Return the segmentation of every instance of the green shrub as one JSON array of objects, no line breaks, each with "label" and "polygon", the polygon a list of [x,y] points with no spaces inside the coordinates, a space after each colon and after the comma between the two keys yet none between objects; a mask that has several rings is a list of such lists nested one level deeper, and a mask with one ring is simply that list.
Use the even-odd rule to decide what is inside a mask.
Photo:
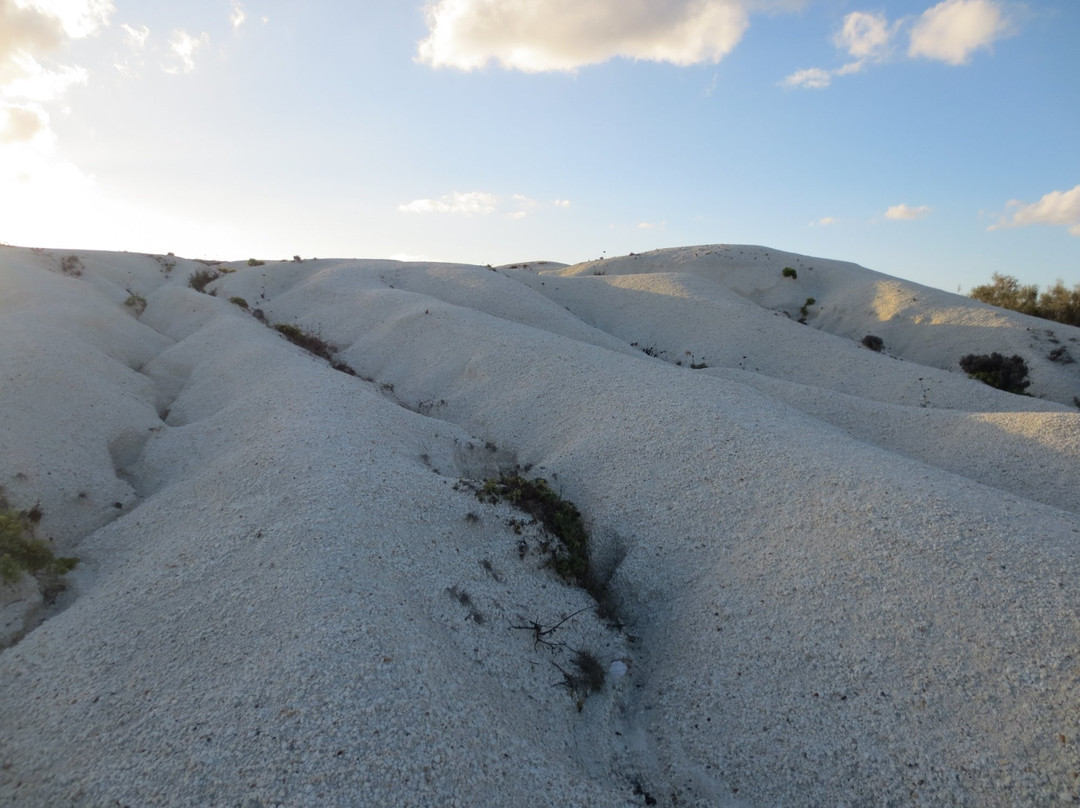
[{"label": "green shrub", "polygon": [[59,576],[71,570],[78,563],[76,558],[56,557],[46,542],[33,536],[31,519],[28,512],[19,512],[8,507],[6,502],[0,497],[0,576],[4,583],[11,584],[18,580],[23,572]]},{"label": "green shrub", "polygon": [[244,298],[237,296],[229,298],[229,302],[240,307],[244,309],[248,309],[248,303]]},{"label": "green shrub", "polygon": [[280,323],[272,327],[284,336],[292,343],[322,358],[332,361],[332,355],[337,349],[317,335],[308,332],[295,325]]},{"label": "green shrub", "polygon": [[144,312],[148,302],[142,296],[132,293],[131,293],[125,301],[124,305],[130,308],[135,312],[137,316],[142,314]]},{"label": "green shrub", "polygon": [[503,499],[537,519],[549,533],[557,539],[559,545],[550,549],[547,565],[568,583],[581,587],[599,599],[602,587],[591,574],[589,555],[589,536],[576,505],[564,500],[549,487],[544,478],[530,480],[516,473],[487,480],[477,494],[480,499],[493,503]]},{"label": "green shrub", "polygon": [[785,267],[782,271],[782,276],[786,278],[797,279],[797,273],[795,269],[791,267]]},{"label": "green shrub", "polygon": [[867,335],[862,338],[861,344],[865,347],[876,352],[880,352],[883,347],[883,340],[881,337],[873,335]]},{"label": "green shrub", "polygon": [[261,266],[265,264],[265,262],[254,258],[249,258],[246,264],[250,267]]},{"label": "green shrub", "polygon": [[1069,290],[1059,278],[1047,291],[1040,292],[1037,284],[1022,285],[1014,276],[992,273],[992,283],[973,287],[968,295],[972,298],[996,306],[1058,322],[1080,326],[1080,282]]},{"label": "green shrub", "polygon": [[190,275],[188,281],[188,286],[200,292],[205,292],[208,284],[220,278],[220,273],[214,270],[208,269],[199,269]]},{"label": "green shrub", "polygon": [[959,364],[968,375],[993,387],[1022,395],[1031,382],[1027,378],[1028,368],[1023,358],[1017,355],[1008,358],[996,352],[989,355],[968,354],[960,359]]}]

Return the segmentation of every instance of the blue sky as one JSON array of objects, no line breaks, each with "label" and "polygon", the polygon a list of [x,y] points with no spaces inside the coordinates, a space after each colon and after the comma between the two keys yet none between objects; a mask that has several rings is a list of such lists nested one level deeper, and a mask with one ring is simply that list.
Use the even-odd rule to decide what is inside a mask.
[{"label": "blue sky", "polygon": [[253,0],[0,0],[0,241],[17,245],[175,253],[193,258],[402,257],[498,264],[533,259],[573,262],[661,247],[711,243],[748,243],[845,260],[953,292],[1006,272],[1031,283],[1080,282],[1080,4],[1075,0],[849,0],[367,0],[356,2]]}]

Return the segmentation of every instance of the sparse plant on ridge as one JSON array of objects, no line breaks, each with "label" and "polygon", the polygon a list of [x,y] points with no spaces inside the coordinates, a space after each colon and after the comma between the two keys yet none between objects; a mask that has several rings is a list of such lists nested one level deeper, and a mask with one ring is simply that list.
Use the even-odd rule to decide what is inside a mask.
[{"label": "sparse plant on ridge", "polygon": [[1062,346],[1050,351],[1048,355],[1049,360],[1055,362],[1062,364],[1071,364],[1076,362],[1066,347]]},{"label": "sparse plant on ridge", "polygon": [[[556,665],[564,677],[563,685],[570,691],[581,698],[603,689],[606,677],[606,670],[595,654],[586,650],[576,650],[571,661],[571,671],[567,671],[560,666]],[[582,703],[579,699],[578,709],[582,709]]]},{"label": "sparse plant on ridge", "polygon": [[16,582],[24,571],[39,577],[42,584],[54,594],[64,588],[58,578],[75,567],[79,560],[72,557],[56,557],[46,542],[33,535],[33,525],[42,518],[40,510],[37,506],[29,511],[18,511],[10,508],[6,500],[0,494],[0,577],[6,585]]},{"label": "sparse plant on ridge", "polygon": [[229,302],[243,309],[248,310],[248,304],[246,300],[242,297],[234,296],[229,299]]},{"label": "sparse plant on ridge", "polygon": [[249,258],[246,264],[250,267],[262,266],[265,265],[265,262],[254,258]]},{"label": "sparse plant on ridge", "polygon": [[139,295],[132,293],[131,294],[129,289],[129,297],[125,300],[124,305],[130,308],[135,312],[136,316],[140,316],[144,312],[147,305],[146,299]]},{"label": "sparse plant on ridge", "polygon": [[782,277],[794,279],[797,279],[797,272],[794,268],[790,267],[785,267],[782,271]]},{"label": "sparse plant on ridge", "polygon": [[209,269],[199,269],[190,275],[188,281],[188,286],[200,292],[206,293],[206,288],[208,284],[222,277],[219,272]]},{"label": "sparse plant on ridge", "polygon": [[334,369],[353,376],[357,375],[353,369],[346,364],[335,359],[334,354],[338,351],[337,347],[325,341],[319,336],[292,324],[278,323],[272,327],[291,342],[312,354],[328,361]]},{"label": "sparse plant on ridge", "polygon": [[1008,358],[996,352],[989,355],[968,354],[959,360],[960,366],[968,375],[993,387],[1017,394],[1022,394],[1031,383],[1027,378],[1028,368],[1023,358],[1017,355]]},{"label": "sparse plant on ridge", "polygon": [[478,498],[492,503],[505,500],[537,519],[549,533],[557,539],[558,545],[550,548],[546,564],[568,583],[581,587],[599,600],[604,588],[591,573],[589,557],[589,537],[578,509],[551,489],[544,478],[528,479],[515,472],[487,480],[477,494]]},{"label": "sparse plant on ridge", "polygon": [[883,347],[883,339],[878,336],[868,334],[862,338],[861,343],[864,347],[879,353]]},{"label": "sparse plant on ridge", "polygon": [[85,269],[80,257],[76,255],[69,255],[61,258],[61,270],[63,274],[75,277],[80,277]]}]

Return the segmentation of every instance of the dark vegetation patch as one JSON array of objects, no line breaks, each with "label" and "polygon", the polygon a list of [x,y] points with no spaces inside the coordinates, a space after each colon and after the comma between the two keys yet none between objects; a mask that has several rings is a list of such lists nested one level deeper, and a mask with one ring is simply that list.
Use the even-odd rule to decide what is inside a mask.
[{"label": "dark vegetation patch", "polygon": [[200,292],[206,293],[206,288],[208,284],[220,278],[222,273],[208,268],[197,270],[189,276],[188,282],[188,286],[193,289]]},{"label": "dark vegetation patch", "polygon": [[861,343],[864,347],[879,353],[883,348],[883,340],[880,336],[870,335],[868,334],[862,338]]},{"label": "dark vegetation patch", "polygon": [[328,361],[334,369],[353,376],[357,375],[353,369],[346,364],[335,359],[338,348],[324,340],[318,335],[291,324],[279,323],[272,327],[291,342],[312,354]]},{"label": "dark vegetation patch", "polygon": [[970,376],[996,388],[1017,394],[1024,394],[1031,381],[1027,380],[1028,368],[1023,358],[1017,354],[1009,358],[995,352],[988,355],[969,354],[961,358],[959,362],[962,369]]},{"label": "dark vegetation patch", "polygon": [[546,564],[568,583],[582,588],[595,596],[602,593],[602,586],[591,573],[589,559],[589,536],[577,507],[559,496],[542,477],[531,481],[516,472],[487,480],[477,494],[480,499],[492,503],[504,500],[533,517],[558,541],[548,548]]},{"label": "dark vegetation patch", "polygon": [[14,510],[0,493],[0,577],[6,585],[16,582],[24,571],[36,576],[48,601],[65,588],[59,577],[75,567],[79,559],[72,557],[56,557],[48,543],[34,534],[35,526],[41,521],[42,513],[39,505],[24,511]]},{"label": "dark vegetation patch", "polygon": [[78,255],[68,255],[61,258],[61,270],[63,274],[75,277],[80,277],[85,269],[84,265]]},{"label": "dark vegetation patch", "polygon": [[993,273],[991,283],[974,287],[969,294],[971,298],[993,305],[1054,321],[1080,327],[1080,282],[1069,289],[1060,278],[1048,289],[1041,292],[1038,284],[1022,284],[1013,276]]}]

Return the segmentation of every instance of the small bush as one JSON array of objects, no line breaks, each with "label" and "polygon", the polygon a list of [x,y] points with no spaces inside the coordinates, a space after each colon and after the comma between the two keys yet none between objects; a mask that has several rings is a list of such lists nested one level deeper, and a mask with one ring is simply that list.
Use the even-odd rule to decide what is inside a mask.
[{"label": "small bush", "polygon": [[797,272],[794,268],[790,267],[785,267],[782,271],[782,276],[786,278],[797,279]]},{"label": "small bush", "polygon": [[[337,347],[327,342],[317,335],[306,331],[294,325],[278,323],[272,327],[283,335],[292,343],[329,362],[334,369],[352,376],[357,376],[356,372],[348,364],[334,360],[334,354],[338,351]],[[255,310],[254,314],[259,317],[261,310]]]},{"label": "small bush", "polygon": [[558,540],[559,546],[551,549],[547,564],[568,583],[579,586],[595,596],[602,594],[602,587],[591,575],[589,557],[589,537],[577,507],[564,500],[549,487],[544,478],[529,480],[514,472],[495,479],[489,479],[477,493],[478,498],[493,503],[504,499],[536,519]]},{"label": "small bush", "polygon": [[320,357],[330,361],[336,351],[336,347],[328,343],[319,336],[306,331],[297,326],[290,324],[279,323],[272,326],[292,343]]},{"label": "small bush", "polygon": [[25,572],[37,575],[60,576],[74,568],[78,560],[74,558],[56,557],[46,542],[33,536],[32,527],[33,522],[28,512],[19,512],[9,508],[4,500],[0,497],[0,576],[4,583],[12,584]]},{"label": "small bush", "polygon": [[248,308],[248,303],[244,298],[237,296],[229,298],[229,302],[240,307],[241,308],[247,310]]},{"label": "small bush", "polygon": [[75,277],[80,277],[85,267],[80,258],[76,255],[69,255],[61,258],[61,270],[63,274]]},{"label": "small bush", "polygon": [[1008,358],[996,352],[989,355],[968,354],[960,359],[959,364],[968,375],[993,387],[1022,395],[1031,382],[1027,378],[1028,368],[1023,358],[1017,355]]},{"label": "small bush", "polygon": [[[558,670],[564,675],[564,680],[561,684],[569,691],[582,698],[603,689],[606,677],[606,671],[602,663],[592,652],[585,650],[576,650],[571,661],[571,670],[567,670],[557,665]],[[578,709],[582,709],[582,704],[579,700]]]},{"label": "small bush", "polygon": [[1048,358],[1052,361],[1063,364],[1070,364],[1074,363],[1074,359],[1066,348],[1063,346],[1049,352]]},{"label": "small bush", "polygon": [[125,301],[124,305],[132,309],[136,314],[137,317],[144,312],[148,302],[142,296],[132,293],[131,293]]},{"label": "small bush", "polygon": [[865,347],[876,352],[880,352],[883,347],[883,340],[881,337],[873,335],[867,335],[862,338],[861,344]]},{"label": "small bush", "polygon": [[201,292],[205,292],[208,284],[220,278],[220,273],[214,270],[208,269],[201,269],[196,271],[189,276],[188,283],[189,287]]},{"label": "small bush", "polygon": [[247,266],[252,267],[261,266],[265,264],[265,262],[254,258],[249,258],[247,262]]}]

